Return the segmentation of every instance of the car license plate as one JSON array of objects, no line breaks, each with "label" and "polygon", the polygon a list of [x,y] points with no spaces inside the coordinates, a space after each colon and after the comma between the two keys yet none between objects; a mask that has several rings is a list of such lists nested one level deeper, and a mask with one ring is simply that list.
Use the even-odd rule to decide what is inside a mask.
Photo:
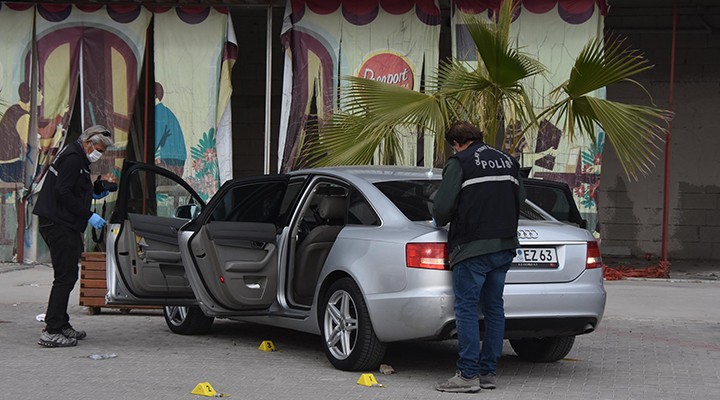
[{"label": "car license plate", "polygon": [[516,254],[513,260],[513,265],[521,267],[539,267],[554,268],[558,267],[557,254],[556,249],[551,247],[533,247],[529,248],[520,248],[516,250]]}]

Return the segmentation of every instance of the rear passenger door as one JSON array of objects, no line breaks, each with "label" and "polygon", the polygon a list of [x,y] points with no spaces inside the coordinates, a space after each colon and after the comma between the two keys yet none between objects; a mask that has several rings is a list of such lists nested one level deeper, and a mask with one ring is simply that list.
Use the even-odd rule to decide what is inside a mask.
[{"label": "rear passenger door", "polygon": [[206,313],[214,315],[239,315],[247,312],[268,309],[277,299],[278,269],[278,235],[282,228],[285,218],[282,214],[285,195],[288,187],[289,176],[279,175],[233,181],[225,185],[211,201],[196,222],[198,228],[187,243],[189,259],[185,260],[189,268],[194,268],[201,284],[193,286],[198,297],[208,309]]}]

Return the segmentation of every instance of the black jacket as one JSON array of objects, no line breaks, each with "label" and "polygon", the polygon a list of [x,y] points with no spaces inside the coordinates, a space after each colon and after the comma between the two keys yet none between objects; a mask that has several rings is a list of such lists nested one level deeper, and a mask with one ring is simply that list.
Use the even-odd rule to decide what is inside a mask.
[{"label": "black jacket", "polygon": [[33,213],[39,216],[44,217],[79,232],[84,232],[92,213],[90,209],[93,192],[93,186],[89,167],[90,163],[84,150],[79,142],[75,141],[64,148],[49,168],[35,206]]},{"label": "black jacket", "polygon": [[451,249],[458,245],[478,240],[513,238],[517,236],[519,212],[519,202],[518,197],[519,183],[518,179],[519,165],[515,159],[507,154],[489,146],[478,140],[462,151],[453,156],[459,160],[463,170],[463,180],[455,215],[451,222],[448,241]]}]

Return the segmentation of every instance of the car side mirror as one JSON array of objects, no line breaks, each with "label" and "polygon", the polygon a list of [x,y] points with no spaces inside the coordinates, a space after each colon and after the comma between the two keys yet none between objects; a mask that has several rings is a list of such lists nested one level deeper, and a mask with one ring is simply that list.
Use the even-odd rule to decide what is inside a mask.
[{"label": "car side mirror", "polygon": [[200,208],[195,204],[188,204],[186,205],[182,205],[176,208],[174,215],[174,217],[178,218],[187,219],[193,219],[200,214]]}]

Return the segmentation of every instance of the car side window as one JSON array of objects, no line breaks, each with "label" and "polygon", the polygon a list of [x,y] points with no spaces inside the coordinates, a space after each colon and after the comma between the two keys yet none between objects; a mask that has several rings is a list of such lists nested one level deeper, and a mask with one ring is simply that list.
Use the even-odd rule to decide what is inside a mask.
[{"label": "car side window", "polygon": [[276,223],[287,187],[286,182],[273,182],[267,183],[259,182],[257,183],[247,184],[234,187],[228,190],[213,211],[209,221],[247,222],[266,223]]},{"label": "car side window", "polygon": [[281,203],[279,215],[277,221],[279,226],[287,226],[294,207],[305,184],[306,179],[304,178],[294,178],[289,183],[283,199]]},{"label": "car side window", "polygon": [[[320,206],[326,198],[333,198],[342,199],[342,201],[346,201],[348,192],[348,188],[329,182],[320,182],[313,188],[309,203],[305,212],[304,219],[314,226],[326,222],[325,217],[321,215]],[[346,218],[345,214],[347,210],[343,210],[342,216],[336,216],[332,219],[338,219],[344,226]],[[334,211],[338,212],[341,210],[336,210]]]},{"label": "car side window", "polygon": [[365,225],[369,225],[376,226],[380,225],[380,220],[370,204],[364,196],[356,189],[352,189],[349,199],[348,214],[348,224]]},{"label": "car side window", "polygon": [[432,220],[432,204],[435,193],[438,189],[441,180],[411,180],[407,181],[388,181],[375,183],[375,185],[406,217],[412,221],[428,221]]},{"label": "car side window", "polygon": [[175,217],[177,209],[181,206],[197,203],[190,192],[177,182],[160,174],[154,172],[139,169],[132,172],[126,179],[129,179],[128,194],[127,212],[130,213],[162,217]]}]

